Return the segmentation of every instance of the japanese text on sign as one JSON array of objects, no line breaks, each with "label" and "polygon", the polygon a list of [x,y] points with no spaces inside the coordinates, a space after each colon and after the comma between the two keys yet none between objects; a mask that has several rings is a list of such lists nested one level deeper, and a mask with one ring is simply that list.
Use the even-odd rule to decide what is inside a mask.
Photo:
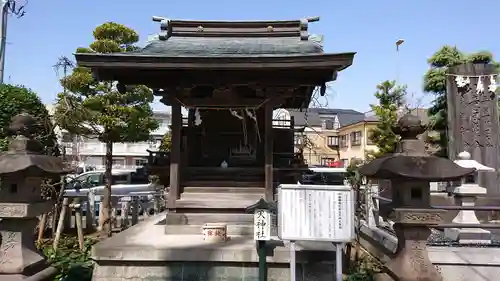
[{"label": "japanese text on sign", "polygon": [[256,209],[254,215],[254,240],[270,240],[271,236],[271,225],[272,223],[271,218],[271,214],[269,210],[260,209]]},{"label": "japanese text on sign", "polygon": [[349,186],[306,185],[280,185],[278,193],[278,208],[279,216],[278,220],[279,228],[279,237],[284,240],[296,241],[305,240],[320,241],[343,242],[351,241],[354,237],[354,209],[353,192]]}]

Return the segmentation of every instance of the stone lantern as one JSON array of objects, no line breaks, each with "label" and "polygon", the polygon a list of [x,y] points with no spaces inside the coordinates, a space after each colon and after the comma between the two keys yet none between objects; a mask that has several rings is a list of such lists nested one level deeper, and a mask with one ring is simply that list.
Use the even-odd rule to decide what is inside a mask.
[{"label": "stone lantern", "polygon": [[[453,192],[456,204],[465,207],[474,207],[478,196],[483,196],[487,194],[486,188],[482,187],[478,184],[478,172],[494,172],[495,169],[483,165],[472,159],[470,153],[465,151],[458,154],[458,160],[453,161],[459,166],[469,168],[473,168],[477,171],[469,176],[462,178],[460,185],[455,187]],[[467,244],[471,243],[478,244],[491,244],[491,232],[487,230],[479,228],[445,228],[445,236],[453,241],[457,241],[461,244]],[[460,210],[459,212],[452,222],[459,224],[481,224],[477,218],[474,210]]]},{"label": "stone lantern", "polygon": [[430,261],[428,255],[426,243],[429,236],[431,227],[441,222],[441,211],[430,207],[430,182],[453,180],[463,177],[474,172],[474,169],[461,167],[446,158],[430,156],[425,152],[425,143],[417,137],[426,130],[418,116],[407,114],[402,117],[393,131],[401,137],[396,152],[376,159],[366,164],[360,168],[360,173],[368,178],[391,180],[392,192],[392,207],[396,217],[394,227],[398,242],[395,257],[386,265],[392,275],[400,281],[441,281],[442,277]]},{"label": "stone lantern", "polygon": [[13,118],[9,130],[13,137],[8,151],[0,154],[0,280],[23,280],[30,275],[30,280],[44,280],[52,269],[47,267],[44,256],[36,249],[34,239],[34,232],[38,223],[38,216],[51,210],[53,203],[42,198],[41,193],[41,185],[44,178],[64,173],[64,167],[61,159],[53,156],[44,155],[42,144],[33,138],[33,134],[36,127],[36,120],[28,114],[20,114]]}]

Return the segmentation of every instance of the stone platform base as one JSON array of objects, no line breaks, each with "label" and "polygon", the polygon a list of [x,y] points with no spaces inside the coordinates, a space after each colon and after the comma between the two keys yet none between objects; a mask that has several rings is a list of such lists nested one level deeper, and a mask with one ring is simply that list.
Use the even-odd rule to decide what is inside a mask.
[{"label": "stone platform base", "polygon": [[[250,281],[258,281],[258,263],[214,262],[173,262],[165,263],[155,262],[153,263],[133,263],[117,265],[99,265],[95,267],[92,281],[201,281],[237,281],[241,280]],[[332,281],[335,273],[334,265],[325,263],[321,264],[298,264],[296,270],[296,281]],[[268,281],[290,281],[290,270],[288,264],[270,264],[268,271]]]},{"label": "stone platform base", "polygon": [[[165,234],[164,214],[160,214],[95,245],[91,251],[96,264],[92,281],[217,281],[258,280],[258,259],[255,242],[252,236],[246,236],[230,235],[228,242],[209,242],[203,241],[201,233],[197,235],[171,235]],[[335,248],[333,244],[321,242],[297,242],[297,281],[330,281],[334,279],[335,273]],[[289,262],[290,258],[288,246],[281,241],[269,241],[266,260],[269,267],[268,276],[269,281],[286,281],[290,280]]]}]

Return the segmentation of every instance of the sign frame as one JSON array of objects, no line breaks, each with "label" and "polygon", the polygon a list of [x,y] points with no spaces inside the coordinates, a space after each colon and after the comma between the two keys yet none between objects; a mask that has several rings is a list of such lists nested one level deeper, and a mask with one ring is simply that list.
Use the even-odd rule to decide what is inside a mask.
[{"label": "sign frame", "polygon": [[[289,184],[282,184],[278,186],[278,235],[281,240],[290,241],[315,241],[322,242],[341,243],[345,243],[350,242],[355,239],[355,199],[354,192],[351,186],[347,185],[311,185]],[[348,215],[346,219],[350,219],[349,224],[352,226],[350,230],[350,235],[349,239],[337,239],[321,238],[285,237],[282,236],[284,210],[283,209],[283,201],[281,200],[283,197],[283,190],[311,190],[315,191],[338,192],[343,192],[348,193],[348,201],[350,201],[350,205],[351,213],[348,209],[346,212]],[[312,219],[316,219],[313,216]]]}]

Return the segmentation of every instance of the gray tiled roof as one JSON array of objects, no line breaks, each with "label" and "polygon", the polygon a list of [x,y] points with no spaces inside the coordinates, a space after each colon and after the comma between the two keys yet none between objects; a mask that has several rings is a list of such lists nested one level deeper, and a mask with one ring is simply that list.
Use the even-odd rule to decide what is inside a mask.
[{"label": "gray tiled roof", "polygon": [[[305,126],[318,127],[322,126],[322,119],[328,119],[328,116],[337,115],[341,127],[343,127],[363,121],[370,122],[378,121],[378,117],[372,112],[363,113],[361,112],[349,109],[320,108],[311,108],[301,111],[298,109],[288,109],[290,115],[294,117],[296,126],[302,127]],[[429,120],[427,114],[427,109],[420,108],[410,109],[409,113],[419,116],[424,124],[428,124]],[[407,114],[406,110],[405,112],[401,112],[401,114]]]},{"label": "gray tiled roof", "polygon": [[200,38],[172,37],[167,40],[156,40],[151,42],[143,48],[133,52],[127,52],[126,55],[137,56],[135,55],[154,56],[174,56],[205,57],[230,56],[270,56],[320,54],[324,53],[321,44],[312,40],[302,40],[299,38],[275,38],[271,37],[267,38]]},{"label": "gray tiled roof", "polygon": [[290,115],[294,117],[296,126],[313,126],[313,127],[322,125],[322,114],[326,120],[326,116],[337,115],[339,122],[341,127],[363,121],[366,118],[364,113],[349,109],[337,109],[331,108],[327,109],[323,108],[309,108],[309,109],[301,111],[297,109],[288,109]]}]

